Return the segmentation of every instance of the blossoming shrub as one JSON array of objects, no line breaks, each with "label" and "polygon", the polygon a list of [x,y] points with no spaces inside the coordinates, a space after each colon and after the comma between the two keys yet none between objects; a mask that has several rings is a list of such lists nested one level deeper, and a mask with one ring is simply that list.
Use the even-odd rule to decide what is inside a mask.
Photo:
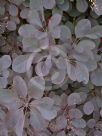
[{"label": "blossoming shrub", "polygon": [[0,136],[102,136],[102,0],[0,0]]}]

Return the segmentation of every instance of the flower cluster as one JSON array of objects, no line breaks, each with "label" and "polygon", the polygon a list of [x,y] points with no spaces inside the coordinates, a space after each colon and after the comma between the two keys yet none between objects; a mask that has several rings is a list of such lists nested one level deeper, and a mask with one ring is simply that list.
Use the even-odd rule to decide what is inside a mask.
[{"label": "flower cluster", "polygon": [[0,136],[102,136],[102,0],[31,0],[0,0]]}]

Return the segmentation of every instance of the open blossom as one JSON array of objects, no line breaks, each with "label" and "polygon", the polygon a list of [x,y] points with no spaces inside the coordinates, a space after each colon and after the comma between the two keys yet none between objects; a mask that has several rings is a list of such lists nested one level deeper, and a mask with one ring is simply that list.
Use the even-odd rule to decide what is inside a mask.
[{"label": "open blossom", "polygon": [[[26,24],[21,26],[19,29],[19,33],[23,38],[22,42],[23,44],[23,51],[26,52],[37,52],[41,51],[41,49],[45,50],[46,49],[52,44],[52,38],[59,38],[60,36],[60,27],[59,25],[61,21],[61,15],[57,13],[55,14],[49,19],[48,24],[47,23],[45,19],[44,20],[44,16],[43,12],[41,13],[40,13],[35,10],[31,10],[29,13],[28,18],[28,22],[31,24]],[[26,31],[27,33],[25,36]]]},{"label": "open blossom", "polygon": [[[47,97],[43,97],[44,89],[44,80],[39,78],[40,77],[35,77],[30,80],[28,84],[28,88],[24,80],[19,76],[15,76],[13,82],[14,95],[10,95],[8,92],[8,96],[6,93],[4,97],[3,98],[1,94],[1,98],[2,97],[0,101],[1,103],[6,105],[9,111],[8,116],[9,117],[8,121],[9,127],[12,127],[14,132],[18,135],[16,136],[22,136],[24,127],[25,121],[27,117],[28,115],[29,117],[29,123],[34,129],[35,130],[42,130],[47,127],[48,121],[49,121],[56,117],[57,113],[55,109],[53,109],[53,106],[54,102],[51,98]],[[11,99],[8,98],[12,97],[11,98]]]}]

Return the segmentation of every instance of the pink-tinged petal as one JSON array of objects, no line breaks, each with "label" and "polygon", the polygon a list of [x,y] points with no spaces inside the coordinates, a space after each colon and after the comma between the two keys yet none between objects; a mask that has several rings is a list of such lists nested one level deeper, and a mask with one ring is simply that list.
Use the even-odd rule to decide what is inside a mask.
[{"label": "pink-tinged petal", "polygon": [[44,8],[48,9],[52,9],[55,5],[55,3],[56,5],[55,0],[42,0],[42,5],[43,3]]},{"label": "pink-tinged petal", "polygon": [[60,53],[60,49],[58,47],[54,46],[53,46],[51,47],[50,48],[50,52],[51,56],[55,56],[54,57],[59,55]]},{"label": "pink-tinged petal", "polygon": [[3,70],[2,72],[2,76],[6,78],[8,78],[10,74],[9,70],[5,69],[7,70]]},{"label": "pink-tinged petal", "polygon": [[4,55],[4,56],[0,58],[0,69],[2,69],[3,70],[8,68],[9,66],[10,68],[11,63],[11,59],[9,55]]},{"label": "pink-tinged petal", "polygon": [[24,116],[23,110],[18,110],[14,111],[10,111],[9,115],[8,116],[8,123],[7,121],[8,127],[11,127],[14,132],[15,132],[17,136],[22,136],[23,135],[23,131],[25,119],[25,114]]},{"label": "pink-tinged petal", "polygon": [[50,30],[52,35],[52,37],[56,38],[56,39],[60,38],[61,34],[61,28],[58,26],[54,27],[54,28]]},{"label": "pink-tinged petal", "polygon": [[96,46],[94,41],[87,39],[89,40],[82,40],[77,44],[76,49],[82,52],[85,50],[88,50],[86,51],[94,49],[95,47]]},{"label": "pink-tinged petal", "polygon": [[74,105],[82,103],[81,102],[81,98],[79,93],[73,93],[69,95],[67,99],[67,102],[69,106],[73,106]]},{"label": "pink-tinged petal", "polygon": [[60,24],[62,16],[60,16],[62,15],[57,13],[53,15],[49,21],[49,28],[53,28],[58,25]]},{"label": "pink-tinged petal", "polygon": [[22,136],[24,126],[24,122],[25,118],[23,112],[24,111],[19,111],[17,115],[16,114],[15,118],[18,118],[16,122],[15,131],[17,135],[18,136]]},{"label": "pink-tinged petal", "polygon": [[70,63],[71,62],[67,61],[67,71],[68,75],[71,80],[76,81],[76,75],[75,71],[76,69],[74,65],[70,64]]},{"label": "pink-tinged petal", "polygon": [[78,61],[76,68],[76,73],[77,81],[80,82],[85,82],[83,83],[87,84],[89,80],[89,75],[88,68],[83,64],[79,62]]},{"label": "pink-tinged petal", "polygon": [[63,93],[60,98],[61,101],[61,105],[62,107],[67,105],[67,95],[64,93]]},{"label": "pink-tinged petal", "polygon": [[64,70],[60,70],[56,71],[52,74],[51,79],[52,83],[56,84],[60,84],[63,83],[64,80],[66,75],[66,71]]},{"label": "pink-tinged petal", "polygon": [[29,38],[33,36],[34,36],[34,35],[36,31],[35,27],[34,26],[29,24],[24,24],[26,25],[22,25],[19,29],[18,31],[19,35],[23,37],[24,38]]},{"label": "pink-tinged petal", "polygon": [[53,99],[46,97],[44,98],[42,98],[40,103],[38,104],[37,108],[43,117],[45,119],[50,121],[51,120],[57,116],[57,112],[54,108],[53,106],[54,102]]},{"label": "pink-tinged petal", "polygon": [[43,76],[41,77],[48,75],[52,66],[51,57],[50,55],[49,55],[46,60],[38,63],[35,68],[35,71],[38,76]]},{"label": "pink-tinged petal", "polygon": [[72,119],[72,123],[73,127],[75,127],[77,129],[85,128],[86,126],[86,121],[85,120],[81,118],[82,119]]},{"label": "pink-tinged petal", "polygon": [[57,111],[52,109],[49,109],[51,110],[41,107],[37,107],[37,108],[40,112],[43,118],[50,121],[50,120],[54,119],[57,115]]},{"label": "pink-tinged petal", "polygon": [[0,88],[6,88],[6,87],[8,83],[7,78],[3,77],[0,77]]},{"label": "pink-tinged petal", "polygon": [[83,114],[80,110],[76,108],[73,108],[69,110],[69,114],[70,118],[76,118],[77,119],[82,118]]},{"label": "pink-tinged petal", "polygon": [[49,47],[49,38],[47,37],[42,38],[39,42],[40,46],[40,48],[45,50],[46,49]]},{"label": "pink-tinged petal", "polygon": [[36,74],[39,76],[44,77],[42,76],[47,76],[49,74],[49,70],[46,66],[44,62],[40,62],[36,65],[35,70]]},{"label": "pink-tinged petal", "polygon": [[26,82],[26,83],[32,78],[33,72],[33,66],[31,66],[30,70],[25,73],[27,74],[24,74],[24,78]]},{"label": "pink-tinged petal", "polygon": [[60,116],[56,119],[56,124],[58,129],[61,130],[65,128],[66,128],[67,124],[67,120],[64,115]]},{"label": "pink-tinged petal", "polygon": [[28,84],[29,92],[28,92],[30,96],[31,96],[36,99],[38,99],[42,97],[45,89],[45,80],[43,78],[36,76],[34,77],[32,77]]},{"label": "pink-tinged petal", "polygon": [[92,83],[96,86],[102,86],[102,69],[100,68],[98,68],[92,72],[90,76],[91,80]]},{"label": "pink-tinged petal", "polygon": [[15,76],[13,80],[13,85],[14,89],[18,95],[19,96],[25,98],[27,95],[27,87],[26,83],[23,79],[23,78],[19,76]]},{"label": "pink-tinged petal", "polygon": [[60,38],[62,42],[63,40],[63,42],[69,39],[72,39],[72,35],[70,26],[62,25],[60,26],[61,32],[61,38]]},{"label": "pink-tinged petal", "polygon": [[43,118],[39,112],[40,111],[35,110],[37,109],[32,109],[31,113],[30,114],[30,123],[32,127],[36,130],[42,130],[46,128],[48,124],[46,120],[44,119]]},{"label": "pink-tinged petal", "polygon": [[10,108],[14,109],[18,108],[19,103],[17,103],[18,99],[16,95],[16,98],[15,95],[10,91],[12,90],[5,89],[1,89],[0,92],[0,104],[8,108],[8,109],[12,109]]},{"label": "pink-tinged petal", "polygon": [[[49,97],[44,97],[40,99],[38,103],[38,104],[40,107],[44,107],[48,109],[51,109],[52,108],[54,104],[54,100]],[[36,101],[38,101],[37,99]]]},{"label": "pink-tinged petal", "polygon": [[33,64],[34,64],[38,63],[44,59],[44,58],[43,54],[39,53],[37,53],[34,58],[33,60]]},{"label": "pink-tinged petal", "polygon": [[23,8],[22,10],[21,8],[20,17],[23,19],[27,19],[28,18],[29,10],[30,12],[29,8]]},{"label": "pink-tinged petal", "polygon": [[23,51],[26,52],[31,52],[29,53],[34,52],[36,52],[34,53],[38,52],[42,51],[41,50],[39,46],[38,40],[37,39],[33,37],[34,38],[23,38],[22,42],[23,44]]},{"label": "pink-tinged petal", "polygon": [[47,38],[48,34],[47,32],[43,32],[38,30],[35,34],[35,39],[36,37],[39,41],[39,43],[41,43],[40,39],[41,40],[45,38]]},{"label": "pink-tinged petal", "polygon": [[66,61],[63,57],[60,57],[56,59],[55,57],[53,60],[56,65],[58,69],[65,70],[67,66]]},{"label": "pink-tinged petal", "polygon": [[91,57],[87,55],[85,51],[82,53],[80,53],[76,52],[78,53],[73,53],[73,58],[74,58],[79,61],[81,62],[85,62],[89,60],[88,59]]},{"label": "pink-tinged petal", "polygon": [[89,101],[85,103],[83,107],[83,110],[86,115],[91,115],[93,113],[95,108],[92,102],[90,101]]},{"label": "pink-tinged petal", "polygon": [[41,10],[43,8],[42,4],[42,0],[31,0],[30,3],[30,9],[32,10],[36,10],[34,11],[38,10]]},{"label": "pink-tinged petal", "polygon": [[84,62],[84,63],[88,69],[89,72],[91,72],[95,70],[96,68],[97,70],[97,62],[94,60],[90,59],[86,62]]},{"label": "pink-tinged petal", "polygon": [[75,27],[75,33],[77,38],[78,38],[81,37],[79,38],[83,37],[89,33],[90,33],[91,29],[91,24],[90,20],[86,19],[81,19],[77,24]]},{"label": "pink-tinged petal", "polygon": [[20,73],[24,73],[28,71],[29,71],[29,70],[31,67],[31,65],[33,61],[35,54],[33,53],[30,55],[20,55],[16,57],[13,61],[12,68],[15,72]]},{"label": "pink-tinged petal", "polygon": [[[41,13],[41,9],[39,13],[37,10],[36,10],[33,9],[29,11],[28,17],[28,21],[30,24],[34,24],[33,25],[36,30],[40,28],[42,28],[43,17],[44,16],[42,11]],[[37,2],[36,2],[34,2],[34,1],[36,0],[31,0],[31,2],[33,5],[32,1],[33,2],[35,3],[33,4],[36,5],[36,3],[39,1],[37,0]],[[42,0],[40,0],[40,1],[41,1]],[[35,30],[35,32],[36,32],[36,31]]]},{"label": "pink-tinged petal", "polygon": [[68,60],[67,62],[67,72],[69,77],[72,81],[85,82],[83,83],[87,84],[89,80],[89,74],[88,69],[84,64],[79,62],[75,62],[75,64],[71,64]]},{"label": "pink-tinged petal", "polygon": [[47,58],[45,62],[46,67],[49,69],[51,69],[52,65],[52,63],[51,58],[52,60],[51,55],[50,55],[48,56],[47,57]]}]

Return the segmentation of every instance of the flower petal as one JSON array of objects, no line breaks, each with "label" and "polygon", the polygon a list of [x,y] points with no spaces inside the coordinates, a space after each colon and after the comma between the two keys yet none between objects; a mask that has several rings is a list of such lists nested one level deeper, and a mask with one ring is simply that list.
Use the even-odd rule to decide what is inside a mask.
[{"label": "flower petal", "polygon": [[42,78],[38,76],[34,76],[36,77],[32,77],[30,80],[28,84],[29,91],[29,95],[30,95],[36,99],[41,98],[43,95],[45,88],[45,80]]},{"label": "flower petal", "polygon": [[24,110],[16,110],[18,111],[13,111],[9,113],[9,116],[8,125],[12,127],[13,131],[15,132],[17,136],[22,136],[23,134],[23,130],[24,126],[25,118],[23,111]]},{"label": "flower petal", "polygon": [[13,80],[13,85],[14,89],[18,95],[19,96],[23,97],[24,99],[27,95],[27,86],[24,80],[19,76],[15,76]]},{"label": "flower petal", "polygon": [[38,105],[37,108],[40,112],[41,114],[44,118],[45,119],[50,121],[51,120],[56,117],[57,113],[57,111],[53,108],[53,104],[54,102],[51,98],[45,97],[46,98],[42,98],[41,104]]},{"label": "flower petal", "polygon": [[15,72],[20,73],[24,73],[28,71],[29,71],[30,68],[33,61],[35,55],[33,54],[29,55],[20,55],[15,58],[12,65],[12,68]]},{"label": "flower petal", "polygon": [[35,130],[42,130],[47,127],[48,124],[47,124],[46,120],[44,120],[40,113],[38,113],[40,112],[34,109],[33,108],[30,114],[30,123]]},{"label": "flower petal", "polygon": [[55,0],[42,0],[42,5],[43,3],[44,8],[48,9],[52,9],[55,5],[55,3],[56,5]]}]

